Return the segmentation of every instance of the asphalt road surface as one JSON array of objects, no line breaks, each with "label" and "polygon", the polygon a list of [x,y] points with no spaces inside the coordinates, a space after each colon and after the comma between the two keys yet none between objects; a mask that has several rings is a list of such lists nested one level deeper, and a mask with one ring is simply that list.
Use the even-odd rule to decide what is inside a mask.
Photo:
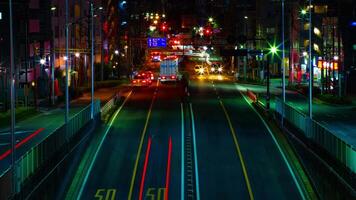
[{"label": "asphalt road surface", "polygon": [[84,173],[88,176],[82,183],[79,193],[80,199],[183,199],[240,199],[302,199],[302,195],[299,190],[296,182],[271,134],[258,116],[241,94],[237,90],[234,83],[230,82],[205,80],[191,80],[187,90],[180,84],[156,84],[146,88],[140,88],[134,89],[122,106],[113,117],[113,120],[102,133],[104,139],[91,163],[92,167]]}]

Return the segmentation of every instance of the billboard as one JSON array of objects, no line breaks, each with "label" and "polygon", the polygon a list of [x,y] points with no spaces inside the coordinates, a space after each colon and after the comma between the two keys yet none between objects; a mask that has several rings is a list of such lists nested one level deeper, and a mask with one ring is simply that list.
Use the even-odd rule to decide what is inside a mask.
[{"label": "billboard", "polygon": [[167,46],[167,38],[148,38],[147,40],[148,48],[166,48]]}]

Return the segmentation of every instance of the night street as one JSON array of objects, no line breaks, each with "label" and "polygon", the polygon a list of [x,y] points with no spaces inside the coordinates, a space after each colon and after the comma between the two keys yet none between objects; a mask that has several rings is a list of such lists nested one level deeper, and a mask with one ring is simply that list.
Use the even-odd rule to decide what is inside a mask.
[{"label": "night street", "polygon": [[[89,199],[100,193],[104,194],[111,189],[118,199],[139,199],[140,195],[145,199],[154,196],[163,198],[168,187],[168,194],[170,199],[180,199],[182,194],[186,197],[191,194],[202,199],[232,199],[239,198],[246,199],[250,198],[287,199],[302,199],[301,194],[288,166],[268,130],[247,102],[230,82],[216,82],[193,80],[189,89],[190,98],[186,97],[180,84],[161,84],[133,91],[131,95],[113,121],[112,126],[107,128],[108,132],[98,153],[91,170],[84,173],[89,175],[82,186],[81,199]],[[190,137],[192,147],[190,153],[182,145],[182,135],[195,134],[195,141]],[[193,170],[192,183],[187,174],[187,170]],[[193,167],[189,169],[188,156],[192,159]],[[192,194],[187,189],[190,184],[194,184]],[[181,154],[185,156],[184,161]],[[169,180],[167,186],[167,175]],[[167,163],[170,158],[170,164]]]},{"label": "night street", "polygon": [[40,0],[0,0],[0,200],[233,200],[237,199],[248,200],[347,200],[356,199],[356,76],[356,0]]}]

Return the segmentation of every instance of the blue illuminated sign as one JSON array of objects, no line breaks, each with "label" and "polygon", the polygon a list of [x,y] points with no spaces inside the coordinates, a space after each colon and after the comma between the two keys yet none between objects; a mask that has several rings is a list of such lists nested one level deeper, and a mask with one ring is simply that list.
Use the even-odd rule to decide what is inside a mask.
[{"label": "blue illuminated sign", "polygon": [[167,38],[148,38],[147,40],[148,48],[163,48],[167,47]]},{"label": "blue illuminated sign", "polygon": [[351,26],[356,27],[356,21],[352,21],[350,24]]}]

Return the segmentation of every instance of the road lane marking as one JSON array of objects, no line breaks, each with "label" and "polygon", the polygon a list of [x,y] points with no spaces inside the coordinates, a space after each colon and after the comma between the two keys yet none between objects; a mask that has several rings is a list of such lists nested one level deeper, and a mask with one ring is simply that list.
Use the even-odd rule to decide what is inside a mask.
[{"label": "road lane marking", "polygon": [[140,187],[139,200],[142,200],[143,198],[143,194],[145,178],[147,170],[147,169],[149,158],[151,146],[151,137],[150,139],[149,137],[148,142],[146,153],[144,165],[142,176]]},{"label": "road lane marking", "polygon": [[[116,194],[117,190],[115,189],[98,189],[97,192],[96,192],[94,197],[98,199],[99,200],[115,200],[116,198]],[[103,193],[105,194],[102,194]]]},{"label": "road lane marking", "polygon": [[223,110],[229,126],[233,139],[240,161],[242,168],[244,176],[248,191],[250,199],[252,200],[254,199],[254,195],[253,194],[248,176],[247,171],[242,153],[239,145],[235,130],[234,129],[231,120],[223,103],[220,99],[219,101],[221,106]]},{"label": "road lane marking", "polygon": [[171,135],[169,139],[168,154],[167,165],[166,176],[166,180],[165,189],[166,187],[165,194],[165,200],[168,200],[169,194],[169,188],[170,178],[171,164],[172,148],[172,140]]},{"label": "road lane marking", "polygon": [[[289,171],[290,172],[293,179],[302,198],[303,199],[307,199],[302,191],[301,187],[298,181],[297,180],[296,176],[293,171],[285,155],[275,137],[267,124],[263,118],[256,110],[251,104],[248,100],[243,94],[242,92],[238,90],[244,99],[252,109],[258,116],[264,125],[267,129],[274,142],[277,147],[277,148],[282,156],[283,159],[285,163],[286,164]],[[235,85],[236,87],[236,84]]]},{"label": "road lane marking", "polygon": [[184,158],[185,160],[184,151],[185,140],[184,125],[184,114],[183,103],[181,103],[181,200],[184,200],[184,179],[185,169],[184,167],[185,163]]},{"label": "road lane marking", "polygon": [[87,182],[92,169],[97,157],[100,150],[102,146],[104,141],[106,138],[108,133],[111,128],[113,123],[117,116],[124,106],[128,100],[132,93],[132,90],[131,90],[124,101],[121,105],[117,110],[114,115],[111,119],[109,125],[104,134],[94,155],[94,157],[91,162],[88,169],[83,182],[80,189],[77,200],[78,199],[80,199],[83,192],[85,186]]},{"label": "road lane marking", "polygon": [[[134,169],[130,185],[129,193],[128,198],[128,200],[131,200],[132,198],[133,189],[136,176],[138,165],[143,144],[147,129],[149,120],[151,115],[152,110],[154,102],[154,101],[156,98],[155,94],[152,98],[148,113],[147,114],[145,123],[144,128],[141,135],[140,143],[138,149],[136,158],[135,162]],[[157,83],[156,88],[158,85],[158,80]]]},{"label": "road lane marking", "polygon": [[[44,130],[44,128],[40,128],[25,138],[15,145],[15,149],[17,149],[30,140]],[[12,151],[13,150],[9,149],[8,150],[4,152],[4,153],[0,155],[0,161],[2,160],[12,153]]]},{"label": "road lane marking", "polygon": [[197,154],[196,139],[195,125],[194,116],[192,105],[192,103],[190,103],[190,111],[192,124],[193,142],[194,155],[195,169],[195,175],[196,181],[195,179],[196,187],[197,200],[200,200],[200,196],[199,181],[198,164]]}]

